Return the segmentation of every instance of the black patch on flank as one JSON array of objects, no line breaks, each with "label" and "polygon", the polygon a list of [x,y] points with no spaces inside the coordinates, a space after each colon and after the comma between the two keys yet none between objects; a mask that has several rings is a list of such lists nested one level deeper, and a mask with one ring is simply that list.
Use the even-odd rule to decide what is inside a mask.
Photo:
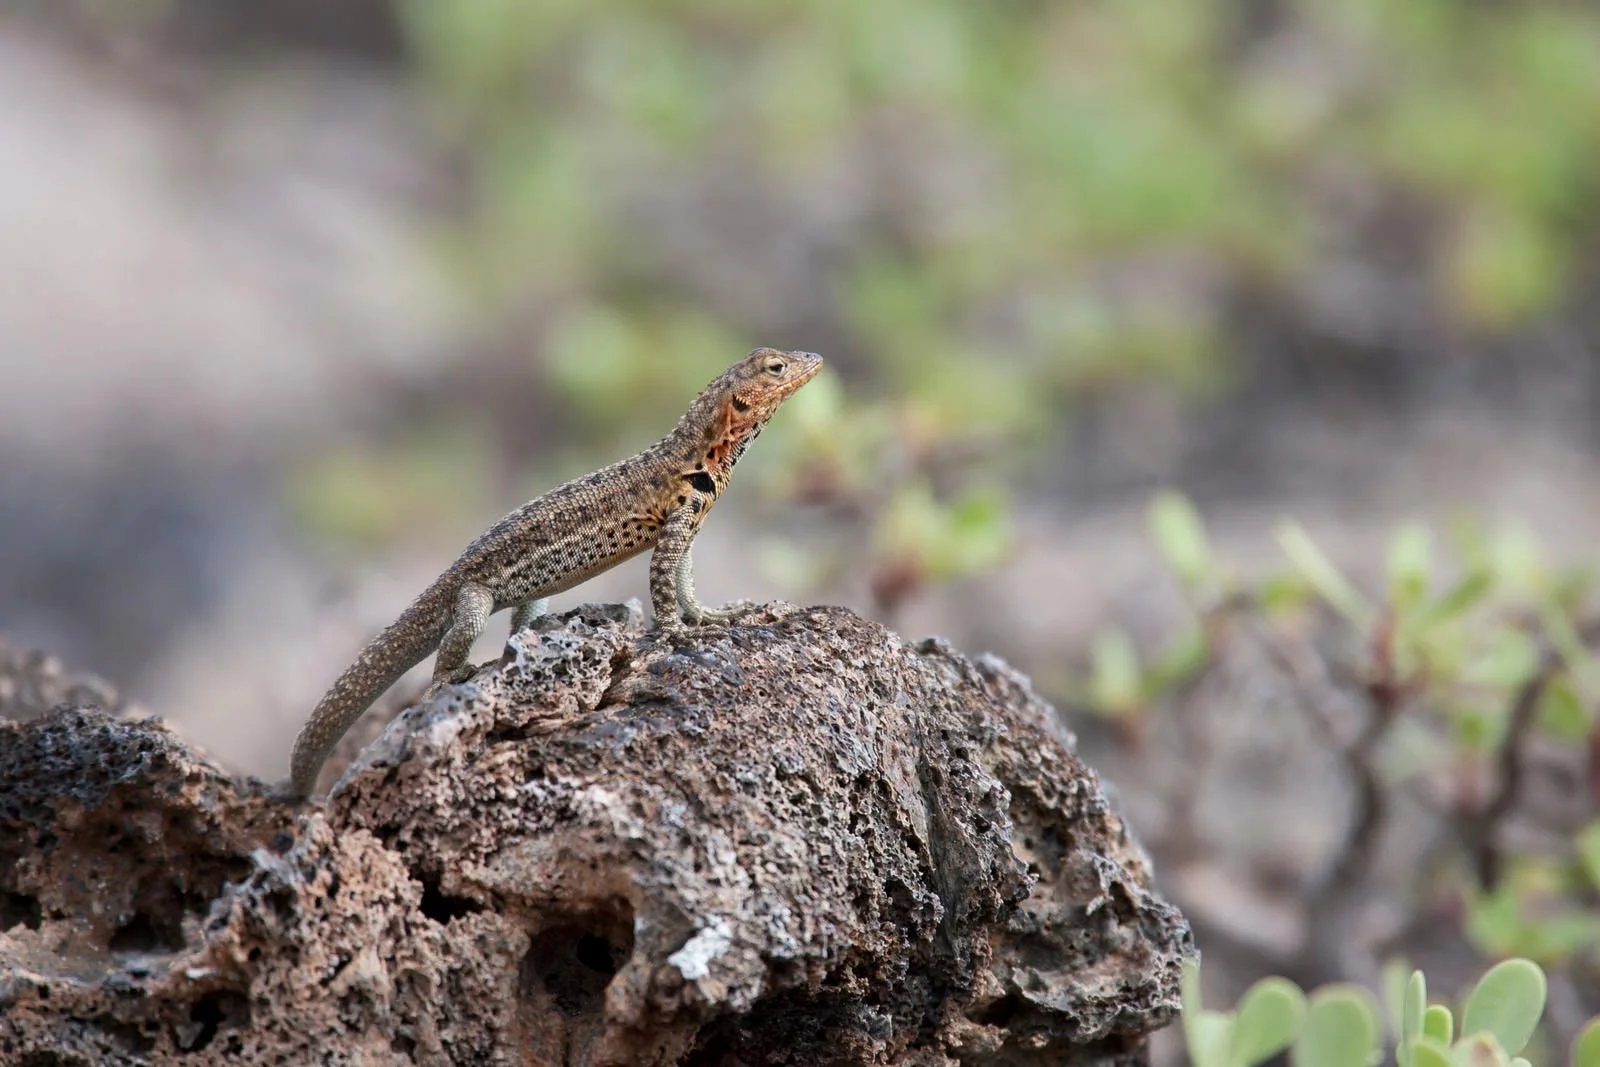
[{"label": "black patch on flank", "polygon": [[714,496],[716,492],[715,482],[709,473],[699,470],[682,476],[696,491]]},{"label": "black patch on flank", "polygon": [[735,410],[742,413],[748,411],[750,407],[748,403],[736,396],[730,397],[730,402]]}]

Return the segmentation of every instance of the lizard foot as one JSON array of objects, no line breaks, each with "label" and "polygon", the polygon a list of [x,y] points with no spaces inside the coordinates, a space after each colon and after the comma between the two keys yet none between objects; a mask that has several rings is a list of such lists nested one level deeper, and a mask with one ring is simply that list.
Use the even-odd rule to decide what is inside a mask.
[{"label": "lizard foot", "polygon": [[476,674],[477,668],[469,662],[444,674],[437,674],[433,677],[423,693],[423,699],[430,699],[446,686],[458,684],[468,681]]},{"label": "lizard foot", "polygon": [[686,620],[693,626],[728,623],[760,607],[756,603],[746,600],[739,600],[728,604],[718,609],[701,608],[686,614]]},{"label": "lizard foot", "polygon": [[675,640],[687,637],[689,632],[689,627],[680,619],[675,618],[669,621],[658,618],[656,622],[656,633],[661,637]]}]

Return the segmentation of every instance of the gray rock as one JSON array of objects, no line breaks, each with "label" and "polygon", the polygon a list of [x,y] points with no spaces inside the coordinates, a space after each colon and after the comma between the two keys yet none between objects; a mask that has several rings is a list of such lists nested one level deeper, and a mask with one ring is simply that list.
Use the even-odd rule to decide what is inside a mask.
[{"label": "gray rock", "polygon": [[347,769],[326,808],[300,815],[188,751],[161,726],[68,709],[28,724],[0,724],[0,1063],[49,1050],[101,1063],[999,1064],[1144,1062],[1144,1036],[1176,1017],[1178,966],[1194,948],[1183,917],[1152,893],[1149,867],[1051,710],[997,658],[967,659],[937,640],[915,645],[846,611],[772,606],[676,647],[642,631],[636,612],[584,607],[512,639],[502,660],[401,714]]}]

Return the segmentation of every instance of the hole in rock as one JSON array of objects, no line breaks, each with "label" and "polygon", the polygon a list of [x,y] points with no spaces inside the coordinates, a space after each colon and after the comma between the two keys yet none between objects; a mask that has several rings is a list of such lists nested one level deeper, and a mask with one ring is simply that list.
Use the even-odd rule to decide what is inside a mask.
[{"label": "hole in rock", "polygon": [[1004,1028],[1018,1016],[1029,1010],[1029,1005],[1021,996],[1011,993],[991,1003],[972,1015],[972,1021],[979,1024]]},{"label": "hole in rock", "polygon": [[69,1067],[79,1061],[75,1059],[70,1061],[57,1053],[47,1051],[43,1052],[35,1051],[27,1054],[23,1059],[18,1062],[18,1067]]},{"label": "hole in rock", "polygon": [[594,915],[548,927],[534,937],[522,967],[521,993],[534,1010],[554,1011],[569,1019],[602,1012],[607,985],[633,952],[632,914]]},{"label": "hole in rock", "polygon": [[42,925],[42,911],[40,903],[36,897],[26,894],[9,891],[0,891],[0,932],[19,925],[36,930]]},{"label": "hole in rock", "polygon": [[99,1016],[94,1021],[97,1029],[123,1052],[134,1058],[141,1058],[149,1055],[155,1046],[155,1039],[135,1024],[120,1022],[109,1016]]},{"label": "hole in rock", "polygon": [[482,911],[482,906],[469,898],[443,893],[436,877],[428,876],[420,879],[423,886],[423,892],[420,908],[423,914],[437,923],[446,924],[454,919]]},{"label": "hole in rock", "polygon": [[682,1062],[690,1067],[719,1067],[727,1063],[788,1062],[791,1050],[806,1049],[818,1058],[812,1062],[837,1063],[855,1062],[846,1052],[851,1034],[882,1038],[889,1036],[889,1029],[873,1024],[862,1012],[856,997],[813,996],[794,990],[760,999],[744,1013],[712,1021],[700,1031],[695,1045]]},{"label": "hole in rock", "polygon": [[144,911],[139,911],[111,935],[108,947],[113,954],[134,954],[160,952],[174,952],[184,948],[184,942],[180,921],[176,915],[160,916]]},{"label": "hole in rock", "polygon": [[248,1024],[250,1015],[249,1003],[246,997],[236,992],[219,990],[205,995],[192,1005],[189,1014],[190,1022],[198,1026],[186,1051],[199,1051],[207,1047],[222,1029],[232,1029]]}]

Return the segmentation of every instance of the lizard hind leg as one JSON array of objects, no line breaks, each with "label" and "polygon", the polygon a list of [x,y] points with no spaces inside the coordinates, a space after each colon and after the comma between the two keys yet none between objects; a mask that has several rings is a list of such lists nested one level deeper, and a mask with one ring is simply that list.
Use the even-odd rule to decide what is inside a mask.
[{"label": "lizard hind leg", "polygon": [[463,583],[457,593],[453,608],[451,625],[440,642],[434,663],[433,681],[456,683],[471,677],[474,670],[468,661],[473,644],[484,631],[494,607],[494,597],[488,587],[474,582]]},{"label": "lizard hind leg", "polygon": [[511,619],[510,632],[513,636],[530,627],[535,619],[545,614],[548,608],[548,598],[540,598],[518,605],[513,611]]}]

